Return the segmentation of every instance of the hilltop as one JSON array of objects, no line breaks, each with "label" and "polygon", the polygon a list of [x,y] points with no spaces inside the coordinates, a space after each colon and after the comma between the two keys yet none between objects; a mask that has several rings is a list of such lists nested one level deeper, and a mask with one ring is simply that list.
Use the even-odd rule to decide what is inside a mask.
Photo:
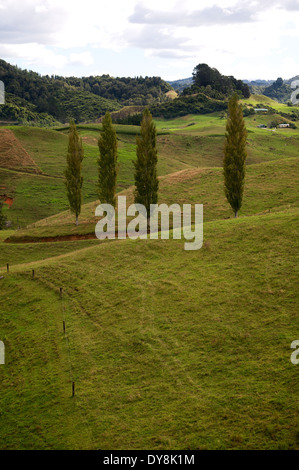
[{"label": "hilltop", "polygon": [[[299,74],[289,79],[266,80],[262,79],[252,80],[244,79],[241,81],[249,87],[250,93],[260,95],[264,95],[280,103],[286,103],[290,100],[290,96],[293,90],[291,87],[291,83],[296,80],[299,80]],[[168,82],[173,88],[181,93],[192,85],[193,81],[192,77],[184,79],[180,79],[173,81]]]}]

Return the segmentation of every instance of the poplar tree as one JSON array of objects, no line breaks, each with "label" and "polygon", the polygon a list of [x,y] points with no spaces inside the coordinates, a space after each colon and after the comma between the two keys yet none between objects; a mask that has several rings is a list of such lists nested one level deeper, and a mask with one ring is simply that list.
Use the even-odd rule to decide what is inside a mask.
[{"label": "poplar tree", "polygon": [[224,153],[223,165],[224,175],[224,188],[226,197],[234,212],[236,217],[238,216],[238,212],[242,205],[245,177],[245,163],[247,155],[246,146],[247,131],[246,130],[241,107],[238,102],[238,95],[234,94],[230,99],[228,105],[228,117],[226,127]]},{"label": "poplar tree", "polygon": [[137,148],[136,150],[137,158],[134,163],[135,169],[135,203],[139,203],[144,205],[147,211],[148,224],[149,224],[150,214],[150,204],[156,204],[158,200],[158,188],[157,165],[158,158],[156,144],[156,128],[151,115],[150,111],[146,108],[143,113],[143,116],[141,124],[141,136],[136,137]]},{"label": "poplar tree", "polygon": [[81,175],[82,163],[84,155],[82,140],[79,136],[73,119],[70,123],[69,137],[67,157],[67,167],[65,171],[65,175],[66,179],[65,182],[67,190],[67,195],[69,202],[71,212],[75,213],[76,221],[76,225],[78,225],[78,218],[81,211],[82,191],[83,178]]},{"label": "poplar tree", "polygon": [[99,138],[98,143],[100,154],[98,161],[98,176],[99,196],[101,203],[107,203],[115,207],[115,199],[117,176],[118,171],[117,162],[117,138],[115,129],[112,125],[112,121],[110,113],[106,112],[105,116],[102,122],[102,133]]}]

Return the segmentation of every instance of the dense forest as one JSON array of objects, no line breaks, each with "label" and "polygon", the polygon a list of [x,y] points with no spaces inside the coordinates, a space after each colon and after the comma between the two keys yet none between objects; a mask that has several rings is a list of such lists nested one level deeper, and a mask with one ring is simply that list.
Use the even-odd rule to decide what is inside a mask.
[{"label": "dense forest", "polygon": [[250,91],[248,85],[241,80],[238,80],[232,76],[226,76],[221,74],[217,69],[209,67],[207,64],[199,64],[194,68],[193,75],[193,84],[183,90],[183,95],[190,95],[201,91],[204,92],[209,86],[209,93],[211,89],[214,91],[214,95],[218,97],[218,99],[224,99],[226,98],[236,91],[241,97],[248,98],[250,95]]},{"label": "dense forest", "polygon": [[[125,107],[141,107],[148,106],[154,116],[160,116],[168,118],[189,114],[204,114],[216,111],[226,110],[228,98],[233,92],[237,92],[241,98],[250,96],[250,91],[248,85],[232,76],[224,76],[216,69],[210,67],[206,64],[199,64],[194,69],[192,79],[179,80],[172,83],[180,93],[176,99],[170,99],[166,93],[173,89],[171,85],[159,77],[113,77],[109,75],[82,77],[42,76],[35,72],[23,70],[0,59],[0,79],[5,83],[5,93],[6,103],[0,107],[0,121],[8,121],[47,126],[68,122],[73,119],[77,122],[89,122],[99,120],[107,111],[116,112]],[[140,124],[140,111],[132,113],[127,111],[124,116],[117,113],[113,118],[114,122],[119,122],[129,124]]]},{"label": "dense forest", "polygon": [[204,93],[199,92],[199,93],[189,96],[181,96],[172,101],[163,104],[157,105],[152,105],[150,108],[152,115],[156,117],[163,117],[166,119],[170,118],[174,118],[178,116],[183,116],[189,114],[206,114],[218,111],[222,111],[227,109],[227,102],[216,99]]},{"label": "dense forest", "polygon": [[[298,77],[285,81],[280,78],[274,81],[257,80],[253,82],[243,81],[231,76],[222,75],[217,69],[210,67],[206,64],[199,64],[195,67],[191,78],[167,82],[158,77],[113,77],[109,75],[82,77],[42,76],[36,72],[23,70],[0,59],[0,79],[5,83],[5,105],[0,106],[0,122],[7,122],[22,123],[43,126],[50,126],[68,122],[72,118],[76,123],[98,121],[109,110],[112,114],[113,122],[140,125],[141,111],[147,105],[154,117],[172,118],[188,114],[204,114],[227,109],[228,98],[235,92],[242,98],[248,98],[251,92],[263,94],[280,102],[287,102],[291,94],[291,81]],[[178,98],[172,99],[166,94],[174,88],[179,94]]]},{"label": "dense forest", "polygon": [[250,96],[250,91],[248,85],[241,80],[237,80],[232,76],[225,76],[220,74],[217,69],[209,67],[207,64],[199,64],[194,68],[191,86],[184,87],[179,98],[163,104],[150,106],[153,116],[162,116],[165,118],[171,118],[188,114],[204,114],[227,109],[227,102],[232,93],[237,92],[240,98],[246,98]]},{"label": "dense forest", "polygon": [[283,103],[288,101],[292,92],[291,86],[288,84],[284,83],[283,79],[281,78],[277,78],[277,80],[271,85],[265,88],[263,92],[264,95],[269,97],[279,102]]},{"label": "dense forest", "polygon": [[66,78],[58,76],[42,76],[35,72],[23,70],[0,59],[0,79],[5,83],[6,99],[6,104],[0,107],[0,120],[27,122],[36,122],[47,125],[56,121],[67,122],[72,118],[77,122],[96,120],[107,111],[115,111],[126,105],[149,105],[155,103],[160,103],[167,100],[166,93],[172,89],[170,85],[159,77],[113,78],[108,75],[84,77],[83,78],[71,77]]}]

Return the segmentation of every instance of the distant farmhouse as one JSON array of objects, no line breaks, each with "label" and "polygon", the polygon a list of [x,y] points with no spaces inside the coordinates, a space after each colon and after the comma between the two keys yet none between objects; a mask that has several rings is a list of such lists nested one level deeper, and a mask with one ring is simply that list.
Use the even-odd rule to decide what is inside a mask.
[{"label": "distant farmhouse", "polygon": [[266,108],[254,108],[254,111],[257,112],[262,112],[267,113],[268,111],[268,109]]},{"label": "distant farmhouse", "polygon": [[281,128],[286,128],[290,127],[290,124],[288,123],[281,123],[283,124],[279,124],[278,127]]}]

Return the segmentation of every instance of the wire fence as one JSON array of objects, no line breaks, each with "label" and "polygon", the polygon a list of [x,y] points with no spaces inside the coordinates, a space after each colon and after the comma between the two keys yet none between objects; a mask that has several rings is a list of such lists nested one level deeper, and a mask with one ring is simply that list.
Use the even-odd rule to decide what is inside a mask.
[{"label": "wire fence", "polygon": [[[59,289],[51,283],[40,277],[34,268],[32,269],[30,277],[33,281],[38,282],[50,289],[56,291],[60,306],[60,313],[63,334],[68,360],[67,370],[68,368],[69,381],[71,385],[71,397],[75,399],[76,397],[76,374],[73,365],[71,349],[70,329],[68,327],[68,321],[71,317],[71,300],[67,294],[66,290],[61,287]],[[90,425],[86,414],[78,402],[74,399],[74,404],[80,415],[82,424],[86,430],[86,434],[89,438],[91,444],[91,448],[95,449],[99,448],[93,436],[93,432]],[[7,262],[6,269],[8,274],[11,273],[11,266]],[[15,273],[17,274],[26,275],[26,273]]]}]

